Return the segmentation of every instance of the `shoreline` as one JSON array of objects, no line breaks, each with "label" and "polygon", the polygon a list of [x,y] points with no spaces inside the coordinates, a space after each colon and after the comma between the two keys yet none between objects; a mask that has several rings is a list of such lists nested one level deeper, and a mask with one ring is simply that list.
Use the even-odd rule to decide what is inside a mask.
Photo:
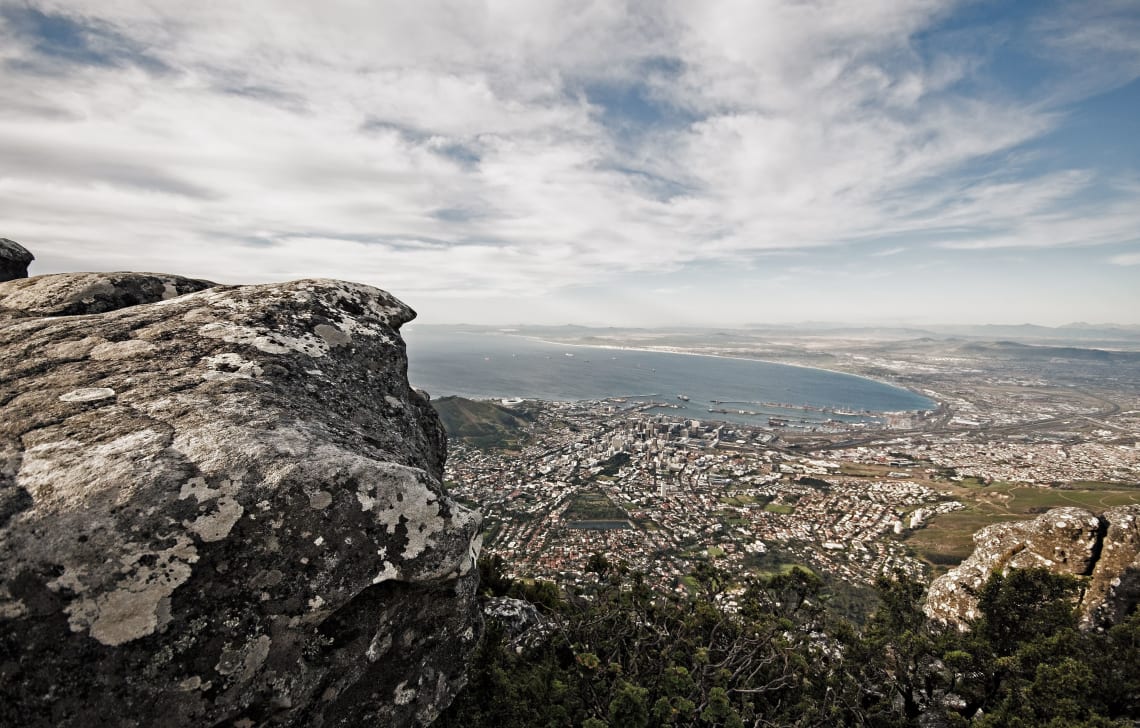
[{"label": "shoreline", "polygon": [[933,412],[944,404],[910,387],[850,372],[803,364],[796,364],[751,357],[734,356],[671,348],[655,348],[643,346],[631,346],[575,343],[550,340],[523,334],[495,332],[500,335],[516,337],[549,345],[608,350],[621,350],[648,353],[671,354],[755,362],[813,370],[833,374],[845,375],[905,391],[932,402],[934,406],[926,409],[902,410],[891,410],[905,412]]}]

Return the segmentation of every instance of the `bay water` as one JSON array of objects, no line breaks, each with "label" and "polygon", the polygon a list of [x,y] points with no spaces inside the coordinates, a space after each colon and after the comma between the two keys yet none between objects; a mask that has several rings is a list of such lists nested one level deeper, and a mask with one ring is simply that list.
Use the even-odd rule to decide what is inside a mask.
[{"label": "bay water", "polygon": [[475,399],[521,398],[554,401],[597,400],[617,397],[636,402],[658,402],[662,411],[681,418],[730,421],[754,424],[775,417],[805,422],[866,420],[875,413],[934,409],[936,403],[919,394],[867,378],[824,370],[745,359],[552,343],[503,333],[478,332],[409,325],[402,332],[408,347],[410,382],[435,398],[452,395]]}]

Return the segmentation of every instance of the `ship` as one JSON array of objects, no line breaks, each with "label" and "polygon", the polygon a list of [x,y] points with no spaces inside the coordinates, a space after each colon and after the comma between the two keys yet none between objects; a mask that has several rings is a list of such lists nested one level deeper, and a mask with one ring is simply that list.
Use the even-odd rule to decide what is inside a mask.
[{"label": "ship", "polygon": [[678,394],[677,397],[679,400],[684,401],[686,402],[690,400],[690,397],[686,395],[682,394]]}]

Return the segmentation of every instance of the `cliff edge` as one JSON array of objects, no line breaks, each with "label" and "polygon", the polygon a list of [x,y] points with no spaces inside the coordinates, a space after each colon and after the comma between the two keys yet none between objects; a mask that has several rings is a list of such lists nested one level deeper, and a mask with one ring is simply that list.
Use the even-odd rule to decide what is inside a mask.
[{"label": "cliff edge", "polygon": [[447,441],[427,399],[408,387],[405,348],[397,330],[415,313],[382,290],[328,279],[234,287],[164,275],[116,273],[43,276],[0,283],[0,696],[0,724],[30,726],[378,726],[428,724],[462,685],[464,662],[482,627],[475,590],[480,517],[449,499],[440,483]]},{"label": "cliff edge", "polygon": [[962,564],[932,582],[924,608],[928,616],[949,623],[963,625],[979,616],[977,594],[994,570],[1004,573],[1010,569],[1044,567],[1057,573],[1084,577],[1079,607],[1081,626],[1085,628],[1104,628],[1120,622],[1140,604],[1140,504],[1110,508],[1098,516],[1085,509],[1073,507],[1054,508],[1032,520],[993,524],[974,534],[975,550]]}]

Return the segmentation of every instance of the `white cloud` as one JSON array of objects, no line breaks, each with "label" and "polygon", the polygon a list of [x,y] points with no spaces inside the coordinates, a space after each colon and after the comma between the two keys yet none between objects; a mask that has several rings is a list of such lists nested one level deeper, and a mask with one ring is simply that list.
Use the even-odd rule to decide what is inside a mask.
[{"label": "white cloud", "polygon": [[1122,266],[1133,266],[1140,265],[1140,253],[1127,253],[1109,257],[1109,262],[1115,265]]},{"label": "white cloud", "polygon": [[909,249],[905,247],[895,247],[886,249],[872,253],[872,256],[877,257],[888,257],[897,255],[907,251]]},{"label": "white cloud", "polygon": [[[67,17],[108,43],[121,38],[127,50],[103,64],[45,57],[11,18],[0,29],[0,204],[7,236],[26,242],[48,268],[161,268],[228,280],[258,280],[316,275],[354,278],[423,296],[531,296],[629,273],[676,270],[695,261],[750,260],[761,254],[916,235],[955,248],[1104,244],[1129,240],[1138,223],[1128,190],[1098,204],[1070,204],[1105,181],[1089,170],[994,172],[994,160],[1056,128],[1062,119],[1052,106],[997,93],[964,92],[981,61],[968,53],[922,55],[913,37],[954,11],[953,2],[672,2],[661,5],[583,0],[556,2],[263,2],[165,4],[68,0],[34,6]],[[638,129],[637,108],[609,110],[631,115],[634,132],[626,135],[590,91],[597,83],[639,92],[663,122]],[[1076,57],[1088,52],[1092,30],[1065,32],[1063,16],[1040,30]]]}]

